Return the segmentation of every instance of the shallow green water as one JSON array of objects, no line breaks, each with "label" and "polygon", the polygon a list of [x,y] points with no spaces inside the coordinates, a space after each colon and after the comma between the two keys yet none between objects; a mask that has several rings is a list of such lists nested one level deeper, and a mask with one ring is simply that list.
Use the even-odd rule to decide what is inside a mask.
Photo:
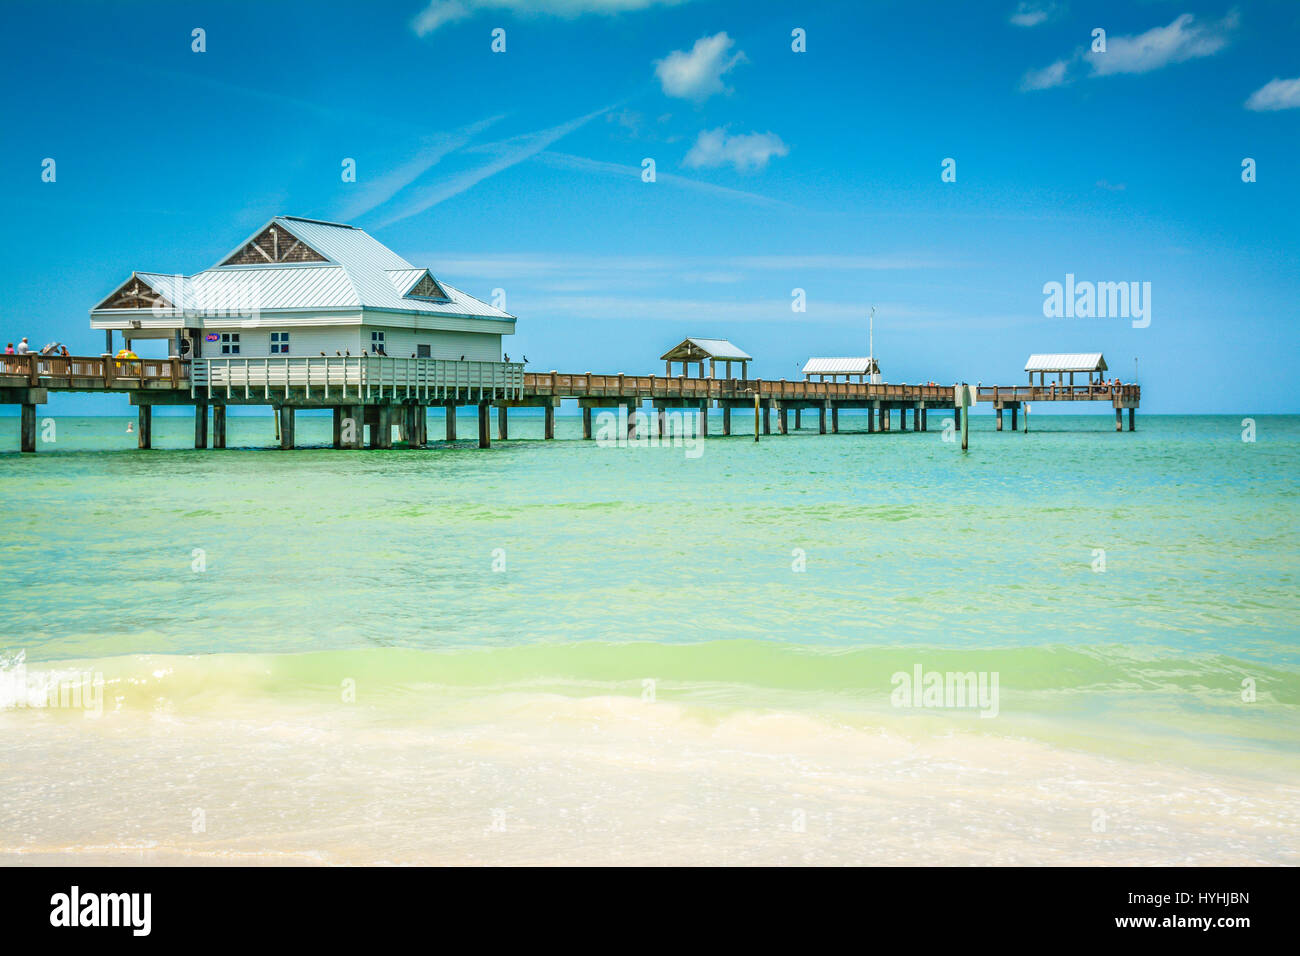
[{"label": "shallow green water", "polygon": [[[677,448],[611,448],[578,441],[579,421],[561,417],[558,442],[540,442],[541,420],[514,415],[511,440],[481,452],[470,441],[418,451],[275,450],[271,418],[230,418],[228,451],[192,451],[190,418],[155,418],[155,451],[137,452],[125,419],[61,419],[36,456],[0,455],[5,535],[0,545],[6,659],[35,662],[145,654],[256,655],[273,684],[233,680],[225,691],[251,695],[333,683],[339,673],[363,672],[397,704],[415,685],[640,694],[648,678],[663,696],[715,706],[789,706],[919,723],[915,713],[890,707],[891,675],[913,669],[998,673],[1000,720],[962,720],[963,727],[1153,758],[1297,767],[1300,702],[1299,531],[1300,418],[1259,417],[1256,443],[1243,443],[1239,417],[1139,417],[1139,432],[1114,434],[1109,413],[1075,417],[1036,416],[1031,434],[995,433],[988,418],[975,418],[969,455],[943,439],[937,414],[928,433],[850,434],[866,421],[844,415],[842,435],[818,436],[812,414],[799,435],[707,440],[698,459]],[[329,419],[300,417],[299,445],[325,445]],[[179,699],[223,688],[219,657]],[[16,448],[16,419],[0,419],[3,448]],[[1256,701],[1242,701],[1243,681],[1254,682]]]}]

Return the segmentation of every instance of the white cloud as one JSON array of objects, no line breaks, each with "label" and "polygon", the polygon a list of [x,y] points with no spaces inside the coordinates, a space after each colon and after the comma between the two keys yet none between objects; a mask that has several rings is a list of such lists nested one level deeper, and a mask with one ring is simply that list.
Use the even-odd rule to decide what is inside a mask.
[{"label": "white cloud", "polygon": [[1286,80],[1275,78],[1250,96],[1245,105],[1247,109],[1255,111],[1271,111],[1295,108],[1300,108],[1300,78]]},{"label": "white cloud", "polygon": [[1010,18],[1011,24],[1023,27],[1034,27],[1044,22],[1054,13],[1056,5],[1052,3],[1021,2]]},{"label": "white cloud", "polygon": [[1198,24],[1192,14],[1186,13],[1177,17],[1167,26],[1154,28],[1136,36],[1121,36],[1108,38],[1106,52],[1085,54],[1092,66],[1094,75],[1137,74],[1149,72],[1170,64],[1213,55],[1228,45],[1228,35],[1237,25],[1236,14],[1230,14],[1218,23]]},{"label": "white cloud", "polygon": [[729,91],[722,81],[722,76],[738,64],[747,61],[742,50],[728,56],[734,42],[725,31],[712,36],[702,37],[696,41],[690,52],[677,50],[660,60],[655,61],[655,72],[666,95],[700,101],[714,94]]},{"label": "white cloud", "polygon": [[1059,86],[1065,83],[1069,61],[1063,59],[1039,70],[1030,70],[1022,79],[1020,87],[1024,91],[1040,90]]},{"label": "white cloud", "polygon": [[765,167],[771,157],[788,155],[788,148],[778,136],[770,132],[730,135],[722,127],[712,130],[701,131],[696,141],[684,159],[684,165],[690,168],[712,168],[730,164],[740,171]]},{"label": "white cloud", "polygon": [[1042,69],[1029,71],[1022,79],[1020,89],[1026,91],[1041,90],[1063,85],[1077,78],[1084,62],[1091,67],[1090,77],[1147,73],[1171,64],[1214,55],[1226,47],[1231,33],[1237,26],[1238,19],[1235,10],[1219,21],[1210,23],[1197,23],[1191,13],[1180,15],[1167,26],[1153,28],[1139,35],[1107,37],[1105,52],[1095,52],[1088,48],[1078,48],[1072,56],[1061,59]]},{"label": "white cloud", "polygon": [[675,5],[688,0],[431,0],[427,7],[413,19],[412,26],[418,36],[426,36],[445,24],[465,19],[481,11],[494,10],[523,15],[549,15],[569,19],[588,14],[614,15],[625,12],[645,9],[657,5]]}]

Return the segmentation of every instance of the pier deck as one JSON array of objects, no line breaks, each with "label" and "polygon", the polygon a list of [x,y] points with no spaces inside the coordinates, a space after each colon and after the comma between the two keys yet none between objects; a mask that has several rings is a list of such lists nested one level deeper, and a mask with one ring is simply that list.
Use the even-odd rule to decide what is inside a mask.
[{"label": "pier deck", "polygon": [[[837,432],[839,409],[868,409],[868,431],[890,431],[895,409],[900,430],[907,431],[910,409],[912,430],[927,431],[930,408],[948,409],[959,422],[952,386],[583,373],[525,372],[519,364],[362,356],[225,357],[206,359],[121,359],[105,355],[60,357],[32,355],[0,355],[0,403],[22,405],[22,451],[35,451],[35,406],[48,400],[48,391],[127,393],[140,412],[139,445],[150,448],[153,405],[191,405],[195,407],[195,447],[208,447],[208,407],[212,406],[213,447],[224,448],[226,405],[272,405],[278,412],[282,447],[293,447],[293,413],[296,408],[332,408],[335,415],[335,447],[361,447],[364,425],[371,425],[371,447],[390,447],[393,424],[408,443],[421,446],[427,442],[424,408],[478,406],[480,446],[489,445],[488,413],[497,407],[499,438],[508,438],[508,407],[544,407],[546,438],[554,438],[554,409],[563,399],[577,400],[583,411],[583,438],[592,438],[591,411],[598,408],[637,407],[647,401],[657,411],[661,432],[666,408],[698,409],[701,434],[708,434],[708,409],[721,409],[723,435],[731,434],[731,411],[752,409],[768,435],[774,411],[779,434],[788,432],[788,413],[793,409],[798,429],[803,411],[817,410],[820,433]],[[1111,403],[1119,431],[1123,408],[1128,410],[1131,431],[1141,389],[1134,385],[1048,385],[978,387],[976,401],[992,403],[1001,431],[1004,409],[1010,409],[1014,431],[1020,406],[1030,402],[1082,401]],[[455,439],[455,414],[447,416],[447,440]]]}]

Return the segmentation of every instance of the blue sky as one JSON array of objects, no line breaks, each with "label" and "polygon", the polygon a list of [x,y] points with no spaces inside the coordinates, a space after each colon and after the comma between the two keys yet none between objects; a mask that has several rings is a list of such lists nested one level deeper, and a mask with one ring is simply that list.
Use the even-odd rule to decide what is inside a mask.
[{"label": "blue sky", "polygon": [[[808,355],[866,354],[866,310],[876,304],[876,351],[888,381],[1020,382],[1029,351],[1104,351],[1114,372],[1131,381],[1136,357],[1148,412],[1300,412],[1294,380],[1300,276],[1300,6],[1294,3],[1072,2],[795,3],[626,0],[459,0],[322,3],[7,5],[0,66],[5,92],[0,270],[8,293],[3,339],[66,340],[75,352],[98,353],[103,336],[88,329],[87,311],[134,269],[191,273],[206,267],[277,212],[351,222],[451,283],[484,298],[501,287],[520,326],[506,350],[540,370],[658,372],[658,355],[687,335],[728,337],[755,356],[755,375],[793,378]],[[1069,274],[1081,281],[1151,283],[1150,326],[1135,329],[1128,318],[1045,318],[1043,286]],[[106,401],[63,396],[51,409],[109,411]],[[44,158],[56,160],[56,182],[41,182]],[[357,182],[342,181],[343,159],[356,160]],[[1242,182],[1243,159],[1256,160],[1256,182]],[[1106,30],[1106,52],[1091,52],[1095,28]],[[793,289],[805,290],[807,311],[791,311]],[[794,29],[806,31],[806,53],[791,50]],[[205,30],[206,52],[193,52],[192,29]],[[642,182],[644,159],[655,160],[656,182]],[[505,30],[505,53],[492,52],[494,29]],[[956,181],[940,178],[946,158],[956,160]]]}]

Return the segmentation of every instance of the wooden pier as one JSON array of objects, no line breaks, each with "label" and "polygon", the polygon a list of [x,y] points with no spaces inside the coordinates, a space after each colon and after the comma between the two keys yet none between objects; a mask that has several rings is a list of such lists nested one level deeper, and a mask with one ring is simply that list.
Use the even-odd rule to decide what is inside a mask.
[{"label": "wooden pier", "polygon": [[[444,408],[447,440],[456,440],[456,409],[477,407],[479,446],[490,446],[490,410],[496,407],[498,439],[508,439],[510,407],[543,407],[545,439],[555,438],[554,410],[564,399],[576,400],[583,412],[583,439],[591,439],[593,409],[637,408],[647,402],[656,413],[661,434],[667,409],[693,409],[699,411],[699,435],[710,435],[710,409],[720,411],[720,435],[733,435],[733,411],[754,413],[753,435],[771,434],[774,417],[777,434],[789,433],[791,411],[799,429],[804,411],[817,412],[819,433],[838,433],[840,409],[867,409],[867,431],[928,431],[928,412],[936,408],[961,421],[952,386],[583,373],[528,373],[518,364],[361,356],[129,359],[110,357],[60,357],[32,355],[0,355],[0,403],[21,405],[21,450],[36,451],[36,406],[46,402],[50,391],[127,393],[139,416],[138,446],[150,448],[154,405],[194,406],[196,448],[225,448],[227,405],[270,405],[276,412],[282,448],[294,448],[294,414],[297,409],[333,409],[333,447],[361,448],[369,425],[370,447],[391,448],[394,424],[407,445],[422,447],[427,443],[427,408]],[[980,386],[976,400],[992,404],[1001,431],[1004,411],[1009,409],[1013,431],[1025,403],[1069,401],[1109,402],[1115,410],[1117,431],[1125,408],[1133,431],[1141,389],[1134,385],[1050,385]]]}]

